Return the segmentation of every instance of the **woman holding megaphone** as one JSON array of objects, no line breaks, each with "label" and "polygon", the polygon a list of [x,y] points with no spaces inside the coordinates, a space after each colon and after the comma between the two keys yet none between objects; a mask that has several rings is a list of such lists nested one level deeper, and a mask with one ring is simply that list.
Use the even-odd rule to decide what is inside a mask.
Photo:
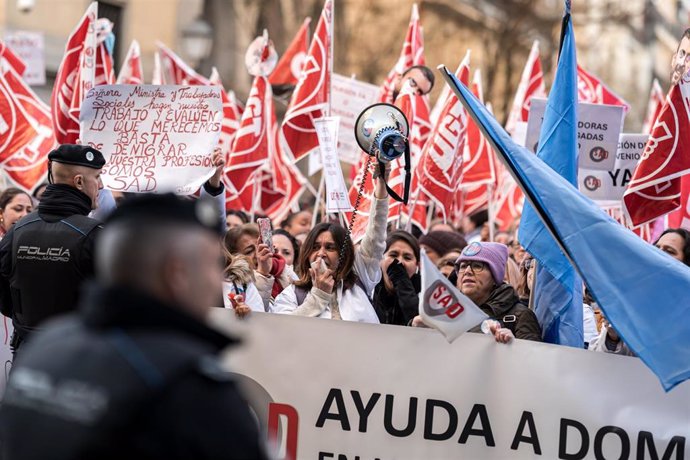
[{"label": "woman holding megaphone", "polygon": [[[303,244],[296,266],[300,279],[293,285],[286,287],[275,300],[272,312],[287,314],[373,323],[380,323],[370,299],[374,289],[381,279],[380,261],[382,260],[386,243],[386,229],[388,213],[388,196],[384,179],[374,174],[375,185],[374,200],[366,232],[360,244],[355,248],[345,228],[337,223],[324,222],[317,225],[309,232]],[[390,162],[385,167],[385,180],[390,172]]]}]

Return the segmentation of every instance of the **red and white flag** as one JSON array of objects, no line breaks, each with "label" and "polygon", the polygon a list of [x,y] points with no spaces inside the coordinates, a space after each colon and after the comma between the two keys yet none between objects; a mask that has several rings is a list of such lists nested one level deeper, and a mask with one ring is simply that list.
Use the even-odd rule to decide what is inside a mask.
[{"label": "red and white flag", "polygon": [[605,104],[610,105],[623,106],[626,114],[630,109],[630,104],[628,103],[609,88],[597,77],[586,71],[579,65],[577,66],[578,86],[578,101],[596,104]]},{"label": "red and white flag", "polygon": [[[422,153],[416,172],[413,190],[418,190],[433,201],[446,221],[450,218],[452,201],[455,191],[459,188],[463,167],[463,153],[467,134],[468,118],[465,110],[455,94],[450,94],[429,139]],[[469,51],[457,69],[456,74],[457,78],[466,85],[469,83]],[[421,220],[419,216],[414,221]],[[420,205],[416,202],[415,208]]]},{"label": "red and white flag", "polygon": [[295,165],[293,164],[277,149],[272,155],[270,160],[271,168],[270,174],[262,180],[261,201],[263,212],[267,215],[275,222],[282,221],[287,215],[295,203],[299,200],[305,189],[304,185],[306,180]]},{"label": "red and white flag", "polygon": [[404,71],[408,68],[414,65],[425,65],[424,53],[423,36],[417,4],[415,3],[412,7],[411,15],[404,43],[398,59],[395,65],[389,72],[386,79],[380,89],[378,101],[381,102],[393,103],[394,99],[394,92],[396,83]]},{"label": "red and white flag", "polygon": [[114,44],[115,37],[112,31],[113,27],[113,23],[105,18],[99,18],[96,22],[97,45],[96,52],[96,60],[95,81],[94,85],[114,84],[115,78],[113,60],[111,52],[111,48]]},{"label": "red and white flag", "polygon": [[664,94],[658,79],[654,78],[650,93],[647,111],[643,124],[642,133],[649,134],[663,106],[665,98]]},{"label": "red and white flag", "polygon": [[686,73],[679,83],[671,88],[664,105],[655,123],[640,160],[637,165],[623,198],[624,206],[628,215],[635,226],[649,222],[678,208],[681,203],[681,184],[680,177],[690,173],[690,132],[687,128],[690,124],[690,118],[688,114],[688,104],[690,100],[690,82]]},{"label": "red and white flag", "polygon": [[309,26],[312,18],[306,18],[295,36],[283,55],[278,62],[274,70],[269,77],[269,81],[272,86],[295,86],[298,82],[301,70],[308,51],[309,41]]},{"label": "red and white flag", "polygon": [[51,100],[52,121],[56,140],[61,144],[76,142],[79,136],[79,115],[82,101],[86,94],[95,84],[97,35],[96,34],[97,2],[92,2],[77,26],[68,39],[64,55],[55,80]]},{"label": "red and white flag", "polygon": [[157,42],[160,64],[161,82],[156,84],[187,85],[209,85],[208,79],[196,72],[176,54],[162,43]]},{"label": "red and white flag", "polygon": [[690,174],[686,174],[679,179],[674,179],[674,181],[680,181],[680,208],[672,212],[668,216],[668,228],[683,228],[690,231]]},{"label": "red and white flag", "polygon": [[494,192],[493,206],[494,220],[499,230],[504,231],[509,231],[520,218],[521,216],[524,203],[524,194],[506,168],[501,165],[499,168],[500,172],[498,175],[499,179],[497,188]]},{"label": "red and white flag", "polygon": [[294,161],[299,160],[318,148],[319,144],[313,120],[329,115],[329,102],[332,67],[332,42],[333,0],[326,0],[303,66],[300,77],[281,127],[281,148],[286,155]]},{"label": "red and white flag", "polygon": [[6,63],[8,65],[13,68],[18,75],[22,76],[26,69],[26,65],[22,59],[11,50],[4,42],[0,41],[0,59],[3,59]]},{"label": "red and white flag", "polygon": [[131,43],[128,51],[117,78],[116,84],[140,85],[144,83],[143,72],[140,48],[138,41],[134,40]]},{"label": "red and white flag", "polygon": [[540,60],[539,45],[538,40],[535,40],[532,46],[519,83],[513,104],[506,125],[506,131],[512,134],[515,130],[518,122],[527,123],[532,98],[546,98],[546,90],[543,73]]},{"label": "red and white flag", "polygon": [[13,183],[18,187],[29,192],[39,183],[43,180],[47,172],[47,156],[56,144],[53,133],[50,109],[31,89],[14,69],[10,68],[0,77],[1,95],[5,100],[0,109],[2,120],[0,124],[0,141],[3,145],[0,155],[2,168]]},{"label": "red and white flag", "polygon": [[[467,141],[464,147],[462,170],[462,181],[460,185],[462,192],[462,216],[469,215],[487,208],[489,203],[489,194],[493,194],[496,187],[497,178],[496,169],[496,161],[493,151],[476,124],[470,118],[467,130]],[[473,92],[483,103],[483,91],[480,71],[476,70],[473,78],[472,87]]]},{"label": "red and white flag", "polygon": [[209,79],[210,83],[221,88],[221,95],[223,106],[223,119],[221,129],[221,134],[219,140],[219,147],[228,162],[233,142],[240,123],[241,113],[234,97],[234,93],[228,93],[225,91],[217,69],[213,67],[211,75]]}]

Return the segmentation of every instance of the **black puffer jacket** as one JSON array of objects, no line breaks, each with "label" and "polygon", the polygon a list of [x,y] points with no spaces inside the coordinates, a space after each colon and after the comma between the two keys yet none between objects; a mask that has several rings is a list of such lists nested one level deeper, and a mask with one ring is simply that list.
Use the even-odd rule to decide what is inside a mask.
[{"label": "black puffer jacket", "polygon": [[[516,338],[537,341],[542,341],[542,331],[534,312],[520,302],[518,295],[512,286],[506,283],[503,283],[494,288],[486,302],[479,306],[481,310],[492,318],[498,320],[502,326],[511,330]],[[481,332],[480,325],[470,330],[472,332]]]}]

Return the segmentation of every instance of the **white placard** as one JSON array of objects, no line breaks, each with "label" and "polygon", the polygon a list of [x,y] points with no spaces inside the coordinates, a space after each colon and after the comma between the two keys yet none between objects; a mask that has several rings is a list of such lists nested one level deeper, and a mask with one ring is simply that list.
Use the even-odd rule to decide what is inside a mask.
[{"label": "white placard", "polygon": [[666,394],[654,374],[638,359],[521,340],[502,345],[484,334],[466,333],[450,344],[435,330],[257,313],[244,322],[234,320],[232,311],[217,309],[216,315],[243,327],[248,335],[242,346],[230,350],[227,362],[265,427],[289,450],[287,458],[310,459],[486,459],[629,458],[620,451],[630,452],[630,458],[690,458],[690,382],[686,381]]},{"label": "white placard", "polygon": [[100,85],[90,90],[82,104],[80,116],[80,135],[82,143],[94,146],[104,154],[106,161],[102,176],[104,186],[114,191],[131,192],[172,192],[184,195],[194,193],[215,172],[211,160],[212,152],[218,143],[223,115],[220,88],[212,86]]},{"label": "white placard", "polygon": [[[578,167],[586,169],[610,171],[614,168],[615,156],[617,149],[619,136],[622,128],[624,111],[622,106],[582,103],[578,103],[578,138],[579,156]],[[527,128],[526,147],[535,152],[538,142],[546,105],[546,99],[533,98],[531,103]]]},{"label": "white placard", "polygon": [[356,142],[354,134],[355,123],[360,113],[367,107],[376,102],[379,90],[377,86],[333,73],[331,84],[331,96],[332,100],[331,109],[332,115],[340,117],[340,126],[338,144],[338,155],[340,160],[353,165],[357,165],[363,153]]},{"label": "white placard", "polygon": [[319,143],[325,181],[326,197],[326,208],[327,212],[353,211],[349,198],[348,192],[338,158],[337,149],[338,136],[340,121],[339,117],[325,117],[314,121]]},{"label": "white placard", "polygon": [[308,163],[308,176],[312,176],[317,173],[321,170],[323,166],[322,161],[322,154],[320,149],[315,149],[309,154]]},{"label": "white placard", "polygon": [[45,58],[44,35],[42,32],[19,31],[7,31],[4,36],[5,41],[8,47],[23,60],[27,67],[22,77],[30,85],[40,86],[46,84],[45,65]]},{"label": "white placard", "polygon": [[606,202],[613,201],[620,205],[624,193],[645,147],[649,134],[621,134],[615,158],[615,164],[611,171],[600,171],[584,169],[580,169],[578,174],[579,190],[586,196],[593,200]]}]

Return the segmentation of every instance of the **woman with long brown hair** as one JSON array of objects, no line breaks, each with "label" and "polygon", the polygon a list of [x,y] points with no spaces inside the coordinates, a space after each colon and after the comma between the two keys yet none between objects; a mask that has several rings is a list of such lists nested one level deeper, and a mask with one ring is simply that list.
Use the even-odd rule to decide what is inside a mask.
[{"label": "woman with long brown hair", "polygon": [[285,288],[276,299],[272,311],[278,313],[376,323],[380,322],[369,298],[381,278],[380,262],[384,254],[386,235],[386,224],[388,212],[388,195],[383,180],[376,179],[375,198],[373,203],[366,233],[359,246],[355,249],[344,228],[336,223],[320,223],[311,230],[302,245],[296,266],[300,279],[291,286]]}]

